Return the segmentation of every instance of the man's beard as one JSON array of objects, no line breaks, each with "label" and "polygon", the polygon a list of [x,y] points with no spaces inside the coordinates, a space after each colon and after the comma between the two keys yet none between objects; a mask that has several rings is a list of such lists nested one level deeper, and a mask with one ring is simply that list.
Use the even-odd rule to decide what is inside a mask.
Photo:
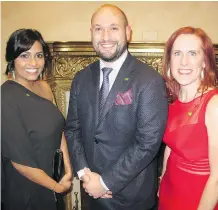
[{"label": "man's beard", "polygon": [[[124,52],[127,48],[127,43],[122,44],[124,45],[119,45],[116,50],[115,53],[114,52],[111,56],[107,56],[107,57],[103,55],[104,54],[100,52],[99,48],[96,48],[95,50],[97,54],[103,61],[108,62],[112,62],[117,60]],[[93,47],[95,48],[94,45]]]}]

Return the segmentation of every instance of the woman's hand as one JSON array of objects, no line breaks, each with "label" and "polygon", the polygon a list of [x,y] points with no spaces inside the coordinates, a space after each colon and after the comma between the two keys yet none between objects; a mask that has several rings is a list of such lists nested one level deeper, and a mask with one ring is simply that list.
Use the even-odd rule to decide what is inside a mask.
[{"label": "woman's hand", "polygon": [[72,184],[72,174],[70,173],[68,173],[64,175],[62,179],[61,179],[59,183],[57,183],[53,190],[53,191],[57,193],[61,193],[65,192],[70,189],[70,188]]},{"label": "woman's hand", "polygon": [[157,195],[159,198],[159,194],[160,186],[162,180],[162,176],[160,177],[158,177],[158,190]]},{"label": "woman's hand", "polygon": [[61,180],[68,180],[72,182],[72,175],[71,171],[72,173],[71,169],[69,172],[65,173],[65,174],[60,181],[61,183]]}]

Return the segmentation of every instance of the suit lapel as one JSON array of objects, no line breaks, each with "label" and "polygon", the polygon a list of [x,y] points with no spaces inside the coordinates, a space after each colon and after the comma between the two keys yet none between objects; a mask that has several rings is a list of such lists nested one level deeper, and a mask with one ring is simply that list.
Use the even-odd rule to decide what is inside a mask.
[{"label": "suit lapel", "polygon": [[126,88],[130,82],[131,80],[130,73],[134,70],[133,67],[134,61],[132,56],[128,53],[128,55],[121,68],[113,85],[108,96],[103,108],[102,113],[100,113],[99,119],[99,123],[102,121],[107,113],[111,108],[114,104],[116,99],[117,92],[121,92],[126,90]]},{"label": "suit lapel", "polygon": [[100,65],[99,61],[97,61],[90,66],[91,72],[92,77],[91,82],[92,83],[90,89],[91,87],[89,98],[90,96],[90,101],[92,101],[91,106],[92,106],[93,114],[95,121],[95,128],[98,124],[99,114],[99,91],[100,73]]}]

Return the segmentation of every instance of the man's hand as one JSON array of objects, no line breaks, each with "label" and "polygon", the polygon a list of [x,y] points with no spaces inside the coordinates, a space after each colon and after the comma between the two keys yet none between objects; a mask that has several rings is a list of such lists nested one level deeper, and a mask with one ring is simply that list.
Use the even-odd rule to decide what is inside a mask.
[{"label": "man's hand", "polygon": [[82,182],[87,184],[90,180],[89,176],[86,174],[84,174],[81,178],[81,180]]},{"label": "man's hand", "polygon": [[81,181],[86,184],[90,181],[90,177],[88,176],[87,172],[91,170],[90,169],[85,167],[83,170],[84,170],[85,174],[81,177]]},{"label": "man's hand", "polygon": [[[88,174],[86,173],[91,172],[90,169],[85,167],[84,170],[85,174],[81,177],[81,181],[87,185],[90,180],[90,178]],[[100,197],[102,198],[112,198],[112,192],[110,191],[105,191],[107,192]],[[90,197],[91,196],[93,195],[89,193]]]},{"label": "man's hand", "polygon": [[112,192],[111,191],[107,191],[104,195],[101,196],[101,198],[112,198]]},{"label": "man's hand", "polygon": [[100,182],[100,175],[94,172],[89,171],[85,171],[85,176],[86,174],[89,178],[89,181],[88,182],[84,182],[83,185],[84,188],[86,192],[90,194],[94,198],[98,198],[106,194],[107,191],[105,189]]}]

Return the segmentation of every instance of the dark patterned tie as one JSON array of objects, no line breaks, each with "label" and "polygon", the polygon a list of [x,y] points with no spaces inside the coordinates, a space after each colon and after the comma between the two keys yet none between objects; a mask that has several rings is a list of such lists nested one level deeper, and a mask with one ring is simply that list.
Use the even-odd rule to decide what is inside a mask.
[{"label": "dark patterned tie", "polygon": [[109,93],[109,75],[113,69],[111,68],[104,67],[103,69],[102,67],[103,77],[103,81],[99,94],[99,101],[100,103],[99,102],[100,114],[101,112],[103,107]]}]

